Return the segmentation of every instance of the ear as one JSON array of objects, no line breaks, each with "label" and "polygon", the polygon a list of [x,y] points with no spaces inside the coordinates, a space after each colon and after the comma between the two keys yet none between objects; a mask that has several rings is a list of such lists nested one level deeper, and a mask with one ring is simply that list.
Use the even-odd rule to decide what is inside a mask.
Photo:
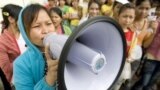
[{"label": "ear", "polygon": [[10,24],[15,23],[15,19],[13,17],[9,16],[8,19],[9,23],[12,23]]}]

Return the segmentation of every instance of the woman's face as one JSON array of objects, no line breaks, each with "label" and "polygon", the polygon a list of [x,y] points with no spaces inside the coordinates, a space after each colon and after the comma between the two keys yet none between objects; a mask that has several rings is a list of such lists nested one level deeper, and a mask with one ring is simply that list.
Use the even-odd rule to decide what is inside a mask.
[{"label": "woman's face", "polygon": [[59,0],[59,5],[61,6],[65,5],[65,0]]},{"label": "woman's face", "polygon": [[135,16],[135,10],[133,9],[127,9],[123,11],[122,11],[119,16],[118,18],[119,20],[118,19],[120,26],[121,24],[122,28],[126,28],[130,26],[128,25],[131,25],[133,23]]},{"label": "woman's face", "polygon": [[62,19],[57,13],[53,12],[51,12],[51,18],[53,22],[53,23],[55,26],[56,27],[57,27],[61,24],[62,20]]},{"label": "woman's face", "polygon": [[9,23],[9,25],[11,25],[16,29],[18,29],[17,23],[16,19],[11,16],[8,17]]},{"label": "woman's face", "polygon": [[72,3],[73,8],[74,7],[77,7],[79,2],[78,0],[73,0]]},{"label": "woman's face", "polygon": [[90,6],[88,12],[89,10],[89,16],[92,17],[98,16],[100,13],[100,8],[98,4],[94,3],[93,2]]},{"label": "woman's face", "polygon": [[29,31],[30,37],[30,39],[32,43],[38,46],[43,47],[43,40],[46,34],[50,32],[54,32],[55,29],[53,24],[50,18],[46,12],[45,10],[40,10],[37,16],[38,17],[35,17],[31,25],[30,32]]},{"label": "woman's face", "polygon": [[149,10],[151,7],[151,5],[149,1],[146,1],[142,2],[138,7],[137,5],[136,11],[136,15],[141,18],[146,18],[148,15]]}]

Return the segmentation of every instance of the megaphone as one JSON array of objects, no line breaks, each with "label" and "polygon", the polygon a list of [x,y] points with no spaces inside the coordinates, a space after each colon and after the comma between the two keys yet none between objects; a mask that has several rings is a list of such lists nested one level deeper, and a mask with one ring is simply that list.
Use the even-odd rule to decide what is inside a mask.
[{"label": "megaphone", "polygon": [[109,90],[113,87],[120,75],[122,71],[124,64],[125,60],[126,48],[126,44],[125,37],[123,31],[118,23],[112,19],[108,17],[103,16],[99,16],[88,20],[77,27],[69,37],[64,35],[59,35],[52,33],[48,34],[44,39],[44,44],[49,43],[50,45],[50,53],[53,58],[59,59],[58,72],[58,90]]}]

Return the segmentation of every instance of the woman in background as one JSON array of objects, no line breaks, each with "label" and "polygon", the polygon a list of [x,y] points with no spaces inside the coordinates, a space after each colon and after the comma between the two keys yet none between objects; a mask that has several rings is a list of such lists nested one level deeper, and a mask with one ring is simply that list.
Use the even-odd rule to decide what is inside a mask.
[{"label": "woman in background", "polygon": [[72,31],[71,30],[70,28],[62,23],[63,22],[63,18],[61,9],[60,9],[57,7],[53,8],[51,8],[49,13],[50,13],[51,18],[55,27],[55,31],[59,34],[61,34],[70,35]]},{"label": "woman in background", "polygon": [[25,43],[19,31],[17,24],[18,16],[21,9],[21,7],[16,5],[10,4],[7,5],[2,8],[3,23],[2,21],[3,26],[2,33],[0,37],[0,66],[6,77],[8,81],[8,82],[12,83],[13,67],[13,63],[16,58],[22,53],[25,51],[26,47],[25,48]]}]

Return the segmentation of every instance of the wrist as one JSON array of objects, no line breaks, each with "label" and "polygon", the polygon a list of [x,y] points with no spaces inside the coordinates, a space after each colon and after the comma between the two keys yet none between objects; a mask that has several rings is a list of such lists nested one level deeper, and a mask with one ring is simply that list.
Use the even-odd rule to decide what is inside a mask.
[{"label": "wrist", "polygon": [[45,79],[48,85],[53,86],[54,85],[56,80],[55,81],[54,77],[51,77],[47,75],[46,74]]}]

